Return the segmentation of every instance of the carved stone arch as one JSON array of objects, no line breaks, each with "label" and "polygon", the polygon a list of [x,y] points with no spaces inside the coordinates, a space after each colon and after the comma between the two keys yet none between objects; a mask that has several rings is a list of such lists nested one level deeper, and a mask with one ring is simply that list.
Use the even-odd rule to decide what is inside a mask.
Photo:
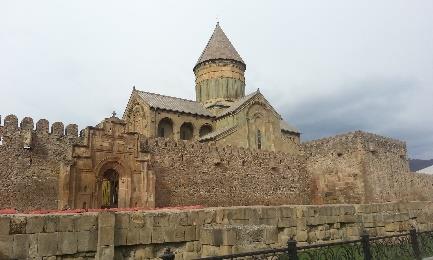
[{"label": "carved stone arch", "polygon": [[110,157],[102,160],[98,163],[94,169],[96,180],[94,189],[95,191],[93,204],[93,207],[97,208],[101,208],[102,204],[102,186],[104,182],[105,174],[111,171],[117,173],[118,183],[117,197],[118,199],[116,206],[120,208],[129,207],[131,196],[131,177],[132,171],[126,166],[127,164],[122,162],[118,157]]}]

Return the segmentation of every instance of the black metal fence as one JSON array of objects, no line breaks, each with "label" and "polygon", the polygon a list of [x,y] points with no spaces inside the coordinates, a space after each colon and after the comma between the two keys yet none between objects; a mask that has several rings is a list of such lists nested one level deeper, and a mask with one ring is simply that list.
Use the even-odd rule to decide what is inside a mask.
[{"label": "black metal fence", "polygon": [[[425,257],[433,256],[433,231],[417,232],[414,228],[409,232],[396,235],[376,237],[371,237],[366,233],[362,235],[360,239],[354,240],[321,244],[301,246],[297,246],[297,242],[293,240],[289,240],[285,248],[270,249],[251,252],[228,255],[207,257],[199,259],[211,260],[232,259],[248,259],[291,260],[311,260],[352,259],[356,260],[397,259],[414,259],[419,260]],[[160,258],[169,260],[174,258],[174,254],[169,253]]]}]

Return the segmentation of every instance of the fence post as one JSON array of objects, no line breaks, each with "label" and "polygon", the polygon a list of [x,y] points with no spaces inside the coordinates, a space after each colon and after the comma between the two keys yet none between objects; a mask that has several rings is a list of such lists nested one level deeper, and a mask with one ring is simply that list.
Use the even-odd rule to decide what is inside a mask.
[{"label": "fence post", "polygon": [[289,259],[290,260],[297,260],[299,259],[297,253],[297,242],[294,240],[289,239],[287,242],[287,251]]},{"label": "fence post", "polygon": [[364,260],[372,260],[371,250],[370,249],[369,236],[367,232],[365,231],[364,230],[361,236],[361,242],[363,250],[364,256]]},{"label": "fence post", "polygon": [[418,241],[416,229],[414,228],[413,227],[410,231],[411,244],[415,255],[415,259],[420,260],[421,260],[421,254]]}]

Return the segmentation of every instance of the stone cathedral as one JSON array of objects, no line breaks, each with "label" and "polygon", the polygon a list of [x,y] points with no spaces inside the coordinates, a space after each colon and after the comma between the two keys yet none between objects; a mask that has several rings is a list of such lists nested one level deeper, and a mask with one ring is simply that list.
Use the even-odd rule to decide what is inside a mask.
[{"label": "stone cathedral", "polygon": [[215,30],[193,69],[196,79],[195,83],[196,101],[189,100],[141,91],[134,88],[124,113],[123,117],[130,132],[137,132],[149,137],[159,137],[172,138],[180,140],[195,140],[201,142],[207,142],[211,141],[220,144],[246,148],[295,153],[299,152],[300,133],[296,128],[287,123],[258,90],[246,95],[245,90],[245,75],[246,65],[217,22]]},{"label": "stone cathedral", "polygon": [[218,24],[194,67],[196,97],[195,101],[141,91],[134,87],[122,118],[111,116],[96,125],[80,130],[76,124],[65,125],[61,122],[50,123],[45,118],[35,122],[28,116],[19,121],[14,114],[5,116],[3,126],[0,121],[0,208],[14,208],[20,211],[43,209],[147,208],[198,205],[205,206],[226,206],[347,203],[370,203],[406,200],[431,200],[433,196],[433,176],[411,173],[408,165],[406,144],[402,141],[369,133],[358,131],[301,143],[299,131],[284,120],[260,92],[245,93],[245,78],[246,64]]}]

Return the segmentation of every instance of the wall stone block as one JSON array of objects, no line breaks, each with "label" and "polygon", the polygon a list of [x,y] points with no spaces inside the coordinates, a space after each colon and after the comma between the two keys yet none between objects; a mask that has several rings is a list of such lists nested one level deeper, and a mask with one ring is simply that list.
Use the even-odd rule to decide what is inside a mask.
[{"label": "wall stone block", "polygon": [[153,227],[152,230],[151,242],[157,244],[163,243],[164,241],[164,228],[160,227]]},{"label": "wall stone block", "polygon": [[10,229],[10,217],[0,215],[0,235],[9,235]]},{"label": "wall stone block", "polygon": [[146,245],[151,243],[152,233],[152,228],[148,227],[144,227],[144,228],[139,229],[139,243],[142,244]]},{"label": "wall stone block", "polygon": [[0,257],[5,259],[12,258],[13,256],[13,236],[7,235],[0,235]]},{"label": "wall stone block", "polygon": [[75,231],[75,229],[74,225],[76,221],[76,216],[72,215],[65,215],[60,217],[59,217],[57,229],[58,232],[70,232]]},{"label": "wall stone block", "polygon": [[79,252],[83,252],[96,251],[97,246],[97,242],[98,236],[96,231],[78,231],[80,232],[76,232],[77,236],[77,251]]},{"label": "wall stone block", "polygon": [[13,236],[13,254],[14,258],[21,259],[25,259],[29,257],[30,241],[30,235],[20,234],[18,234]]},{"label": "wall stone block", "polygon": [[65,255],[69,254],[73,254],[77,253],[78,249],[78,241],[77,234],[74,232],[59,232],[58,235],[58,250],[59,254]]},{"label": "wall stone block", "polygon": [[126,244],[129,245],[135,245],[140,243],[140,229],[134,228],[129,228],[127,232]]},{"label": "wall stone block", "polygon": [[78,231],[91,231],[96,229],[97,225],[97,215],[95,214],[89,215],[91,214],[87,214],[83,215],[79,216],[81,217],[76,218],[75,223],[75,230]]},{"label": "wall stone block", "polygon": [[26,233],[39,233],[43,232],[45,223],[45,218],[42,216],[29,216],[27,219],[26,229]]},{"label": "wall stone block", "polygon": [[38,256],[44,257],[45,256],[52,256],[57,254],[58,245],[57,240],[58,242],[58,233],[39,233],[37,239],[38,247],[37,245],[38,251]]}]

